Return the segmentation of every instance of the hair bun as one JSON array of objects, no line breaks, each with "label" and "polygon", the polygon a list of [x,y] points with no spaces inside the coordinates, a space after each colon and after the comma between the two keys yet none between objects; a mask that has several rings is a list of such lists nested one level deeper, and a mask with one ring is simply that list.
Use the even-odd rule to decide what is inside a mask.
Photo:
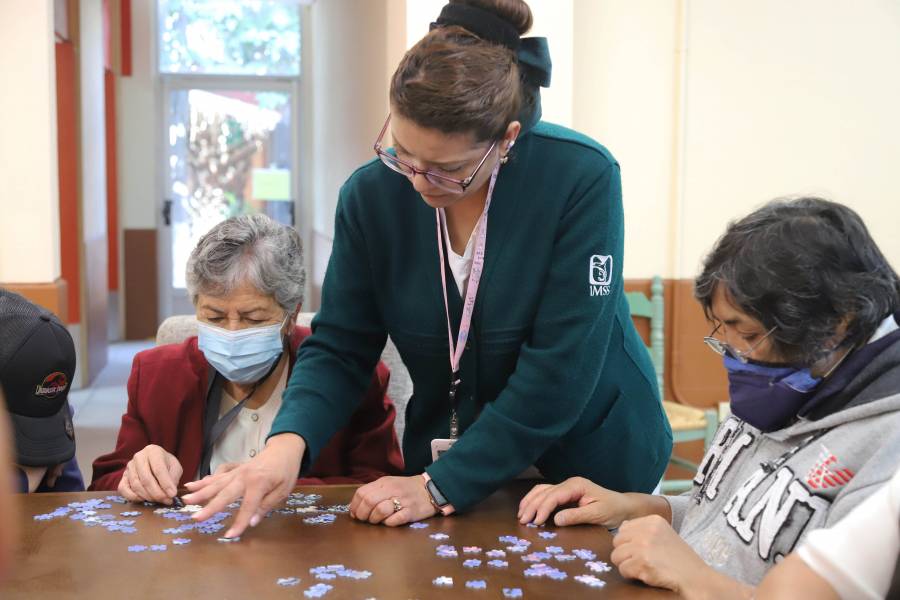
[{"label": "hair bun", "polygon": [[476,7],[492,13],[502,19],[506,21],[516,29],[521,37],[531,29],[533,22],[533,18],[531,10],[527,3],[523,0],[449,0],[449,4],[461,4]]}]

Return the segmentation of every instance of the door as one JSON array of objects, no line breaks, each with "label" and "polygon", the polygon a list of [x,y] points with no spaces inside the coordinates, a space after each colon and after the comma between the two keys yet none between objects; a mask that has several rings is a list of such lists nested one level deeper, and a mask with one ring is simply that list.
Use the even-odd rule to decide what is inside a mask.
[{"label": "door", "polygon": [[249,81],[240,86],[224,87],[206,82],[186,82],[165,86],[164,181],[163,222],[165,226],[163,270],[166,287],[163,291],[163,316],[195,312],[185,287],[185,269],[191,252],[201,237],[215,225],[230,217],[244,214],[263,213],[284,224],[294,225],[295,155],[292,112],[294,92],[291,85]]},{"label": "door", "polygon": [[300,85],[301,0],[276,0],[196,2],[184,0],[157,0],[157,64],[161,80],[160,153],[161,202],[159,223],[160,317],[194,312],[185,287],[185,269],[189,255],[202,235],[216,224],[232,216],[262,212],[283,223],[293,225],[298,186],[297,177],[299,126],[296,118]]}]

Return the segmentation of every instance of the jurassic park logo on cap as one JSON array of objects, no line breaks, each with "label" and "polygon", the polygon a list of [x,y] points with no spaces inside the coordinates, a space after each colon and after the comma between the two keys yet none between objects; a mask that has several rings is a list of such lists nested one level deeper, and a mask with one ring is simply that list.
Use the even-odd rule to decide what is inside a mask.
[{"label": "jurassic park logo on cap", "polygon": [[46,376],[41,384],[35,387],[35,395],[46,398],[53,398],[67,389],[68,383],[67,376],[63,373],[57,371]]}]

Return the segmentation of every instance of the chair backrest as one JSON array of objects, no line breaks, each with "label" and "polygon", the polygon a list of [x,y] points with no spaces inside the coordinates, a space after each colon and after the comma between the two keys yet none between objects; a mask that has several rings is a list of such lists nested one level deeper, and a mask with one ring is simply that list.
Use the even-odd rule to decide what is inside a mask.
[{"label": "chair backrest", "polygon": [[650,328],[650,343],[648,347],[655,370],[661,396],[664,390],[664,350],[665,346],[664,333],[664,288],[662,278],[658,276],[654,276],[651,283],[651,295],[649,299],[644,293],[637,291],[626,292],[626,297],[628,301],[631,314],[633,318],[645,318],[649,320]]},{"label": "chair backrest", "polygon": [[[401,440],[405,426],[405,409],[413,391],[412,381],[406,368],[392,340],[388,338],[380,359],[387,365],[391,373],[388,394],[394,403],[397,413],[395,428]],[[195,315],[175,315],[164,320],[157,330],[156,345],[180,343],[189,337],[197,335],[197,323]],[[295,323],[302,326],[309,326],[315,313],[307,312],[300,312]]]}]

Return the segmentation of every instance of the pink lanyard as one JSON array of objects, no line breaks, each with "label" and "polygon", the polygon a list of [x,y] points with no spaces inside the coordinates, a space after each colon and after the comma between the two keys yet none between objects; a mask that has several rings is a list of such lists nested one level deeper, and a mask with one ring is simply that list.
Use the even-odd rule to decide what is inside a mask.
[{"label": "pink lanyard", "polygon": [[441,276],[447,324],[451,375],[450,379],[449,398],[451,407],[450,430],[451,439],[456,439],[459,434],[459,426],[457,410],[458,402],[456,396],[460,382],[459,375],[459,366],[468,338],[475,302],[484,264],[488,215],[494,188],[500,165],[499,161],[493,169],[483,211],[476,226],[477,235],[475,248],[467,286],[456,345],[454,346],[449,310],[441,217],[440,209],[436,209],[437,235]]}]

